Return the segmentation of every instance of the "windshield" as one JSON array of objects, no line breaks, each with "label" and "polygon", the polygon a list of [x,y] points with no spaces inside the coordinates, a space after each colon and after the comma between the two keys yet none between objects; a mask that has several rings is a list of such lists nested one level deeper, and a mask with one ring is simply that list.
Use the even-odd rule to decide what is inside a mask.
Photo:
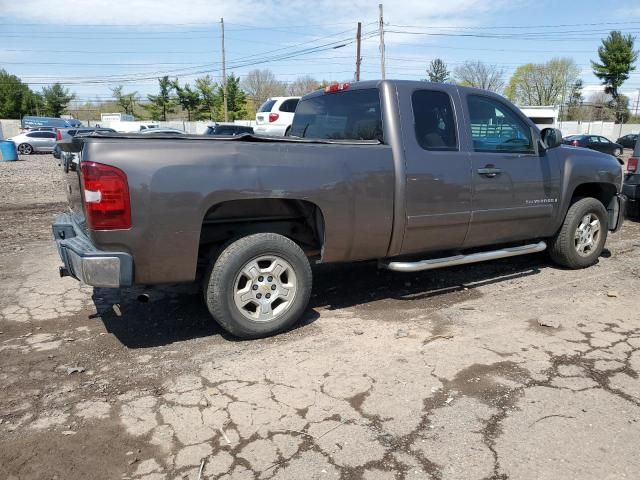
[{"label": "windshield", "polygon": [[382,120],[379,94],[377,89],[360,89],[316,96],[301,100],[297,107],[290,133],[293,136],[306,138],[359,140],[383,140]]}]

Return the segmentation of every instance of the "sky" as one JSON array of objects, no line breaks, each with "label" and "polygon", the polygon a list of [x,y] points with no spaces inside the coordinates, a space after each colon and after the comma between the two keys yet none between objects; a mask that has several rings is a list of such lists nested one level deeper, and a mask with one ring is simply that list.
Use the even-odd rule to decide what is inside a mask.
[{"label": "sky", "polygon": [[[142,97],[157,91],[157,77],[166,74],[185,83],[208,73],[217,79],[221,79],[221,37],[220,18],[224,16],[227,71],[241,77],[253,68],[270,68],[280,80],[289,82],[302,75],[310,75],[318,79],[348,81],[354,78],[356,24],[363,23],[362,80],[380,78],[378,19],[378,1],[359,0],[343,1],[207,0],[0,0],[0,67],[18,76],[38,90],[44,85],[60,81],[75,94],[78,103],[112,98],[111,87],[122,84],[125,92],[137,91]],[[597,60],[597,47],[610,30],[616,29],[636,35],[640,34],[640,3],[635,0],[580,1],[536,0],[403,0],[384,3],[384,20],[387,78],[424,79],[427,64],[434,58],[442,58],[452,70],[466,60],[478,60],[503,67],[506,80],[517,66],[531,62],[544,62],[554,57],[572,57],[580,69],[586,97],[600,89],[598,79],[591,73],[590,60]],[[621,90],[630,97],[633,112],[640,87],[640,65]]]}]

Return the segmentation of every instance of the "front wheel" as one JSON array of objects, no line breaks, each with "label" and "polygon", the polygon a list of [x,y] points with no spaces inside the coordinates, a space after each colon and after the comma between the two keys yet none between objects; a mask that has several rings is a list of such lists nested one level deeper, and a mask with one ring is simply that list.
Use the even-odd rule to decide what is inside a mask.
[{"label": "front wheel", "polygon": [[559,265],[573,269],[585,268],[594,265],[602,252],[606,241],[608,229],[608,221],[607,212],[603,204],[595,198],[584,198],[572,204],[568,211],[561,229],[551,241],[549,250],[552,260]]},{"label": "front wheel", "polygon": [[227,246],[215,261],[204,283],[204,291],[207,307],[214,318],[226,331],[239,338],[249,339],[269,336],[287,329],[297,322],[306,309],[310,296],[312,285],[312,275],[309,263],[303,251],[296,243],[281,235],[270,233],[261,233],[243,237]]}]

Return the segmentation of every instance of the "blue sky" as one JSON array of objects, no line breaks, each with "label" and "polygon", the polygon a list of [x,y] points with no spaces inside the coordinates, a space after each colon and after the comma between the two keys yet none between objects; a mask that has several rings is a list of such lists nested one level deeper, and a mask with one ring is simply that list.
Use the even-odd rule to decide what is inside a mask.
[{"label": "blue sky", "polygon": [[[220,78],[220,17],[225,17],[228,70],[242,77],[253,68],[270,68],[281,80],[291,81],[301,74],[331,80],[352,80],[354,70],[355,48],[353,41],[357,21],[362,21],[364,33],[362,79],[372,79],[380,77],[377,28],[378,1],[356,0],[349,2],[329,0],[323,2],[258,0],[233,1],[192,0],[188,1],[142,0],[0,0],[0,67],[21,77],[35,88],[58,80],[76,93],[78,101],[111,97],[110,88],[122,82],[126,91],[137,91],[142,95],[155,92],[159,75],[166,74],[188,82],[206,73]],[[581,69],[587,96],[598,89],[598,81],[591,73],[589,59],[595,59],[599,42],[612,28],[640,35],[640,3],[627,0],[587,1],[517,0],[404,0],[385,3],[387,78],[423,79],[426,65],[433,58],[442,57],[452,69],[466,60],[478,60],[503,66],[507,78],[519,64],[531,62],[543,62],[555,56],[571,56]],[[640,84],[640,68],[624,86],[623,91],[635,100]]]}]

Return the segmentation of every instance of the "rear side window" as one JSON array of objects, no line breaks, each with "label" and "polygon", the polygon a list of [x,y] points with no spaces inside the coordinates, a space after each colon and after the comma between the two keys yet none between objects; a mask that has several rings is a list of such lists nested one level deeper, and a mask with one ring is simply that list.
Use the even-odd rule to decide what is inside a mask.
[{"label": "rear side window", "polygon": [[306,138],[364,140],[383,140],[383,135],[380,100],[378,89],[360,89],[330,94],[324,94],[315,96],[302,100],[298,104],[290,132],[291,136]]},{"label": "rear side window", "polygon": [[258,111],[259,112],[270,112],[276,102],[276,100],[266,100],[260,107]]},{"label": "rear side window", "polygon": [[67,134],[71,136],[75,136],[77,134],[77,130],[69,130],[68,129]]},{"label": "rear side window", "polygon": [[296,107],[299,101],[299,99],[290,99],[285,101],[280,105],[279,110],[282,112],[290,113],[294,113],[296,109]]},{"label": "rear side window", "polygon": [[38,132],[34,132],[27,135],[28,137],[37,138],[55,138],[56,134],[52,132],[40,131],[36,131]]},{"label": "rear side window", "polygon": [[456,126],[450,97],[446,92],[427,90],[420,90],[413,93],[412,98],[412,103],[414,115],[415,134],[419,145],[426,150],[457,150]]},{"label": "rear side window", "polygon": [[534,153],[533,143],[530,128],[516,113],[504,104],[492,98],[473,95],[468,95],[468,103],[471,132],[473,143],[474,151],[479,152],[526,153]]}]

